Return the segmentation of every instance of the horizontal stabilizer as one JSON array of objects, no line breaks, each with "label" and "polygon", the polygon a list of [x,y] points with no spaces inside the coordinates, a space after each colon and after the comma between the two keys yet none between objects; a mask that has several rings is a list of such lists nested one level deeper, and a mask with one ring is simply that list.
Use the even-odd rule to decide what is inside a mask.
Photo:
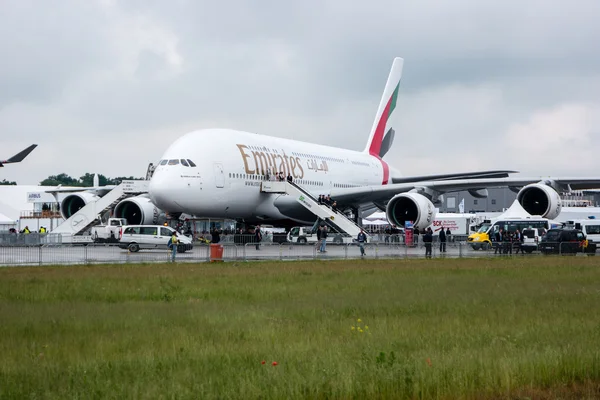
[{"label": "horizontal stabilizer", "polygon": [[381,148],[379,153],[379,157],[382,158],[390,149],[393,143],[395,132],[393,128],[390,128],[384,137],[383,142],[382,140]]},{"label": "horizontal stabilizer", "polygon": [[485,171],[461,173],[447,174],[416,176],[397,178],[392,178],[392,183],[407,183],[423,181],[441,180],[464,179],[500,178],[506,178],[512,173],[516,173],[519,171],[501,170],[496,170],[492,171]]}]

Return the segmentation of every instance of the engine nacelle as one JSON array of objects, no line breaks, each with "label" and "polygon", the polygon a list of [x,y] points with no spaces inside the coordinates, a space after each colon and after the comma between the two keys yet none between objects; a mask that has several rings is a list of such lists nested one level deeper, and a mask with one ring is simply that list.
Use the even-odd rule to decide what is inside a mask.
[{"label": "engine nacelle", "polygon": [[97,201],[101,198],[93,193],[87,192],[81,192],[68,195],[62,201],[60,207],[60,211],[63,218],[67,219],[76,213],[88,203]]},{"label": "engine nacelle", "polygon": [[125,199],[118,203],[114,208],[113,217],[118,218],[125,218],[130,225],[161,225],[167,220],[166,215],[164,211],[156,207],[146,195],[137,196]]},{"label": "engine nacelle", "polygon": [[517,195],[517,200],[525,210],[532,215],[539,215],[545,218],[554,219],[560,214],[562,206],[561,205],[561,200],[558,192],[548,185],[538,183],[528,185],[522,188]]},{"label": "engine nacelle", "polygon": [[414,227],[421,230],[431,225],[436,215],[436,210],[433,204],[429,199],[422,195],[417,193],[404,193],[394,196],[388,203],[386,209],[386,215],[389,222],[399,227],[404,227],[406,221],[413,221]]},{"label": "engine nacelle", "polygon": [[487,198],[489,195],[488,189],[485,188],[481,189],[472,189],[467,191],[475,198],[480,199]]}]

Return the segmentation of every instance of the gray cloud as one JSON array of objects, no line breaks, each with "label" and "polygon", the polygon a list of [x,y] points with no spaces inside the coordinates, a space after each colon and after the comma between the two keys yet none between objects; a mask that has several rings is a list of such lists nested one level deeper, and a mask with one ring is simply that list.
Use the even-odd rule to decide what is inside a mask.
[{"label": "gray cloud", "polygon": [[[51,174],[63,172],[76,176],[92,170],[108,175],[143,175],[148,162],[158,159],[170,141],[195,128],[226,127],[359,149],[364,146],[393,57],[406,58],[399,102],[392,121],[397,133],[395,146],[386,158],[406,174],[462,171],[483,168],[515,168],[531,174],[588,174],[600,166],[590,152],[596,144],[600,123],[594,116],[599,107],[600,59],[598,52],[600,5],[596,0],[581,0],[569,3],[541,1],[501,3],[471,0],[407,3],[381,0],[362,5],[339,1],[275,2],[134,1],[121,4],[110,0],[83,2],[67,0],[54,2],[10,1],[3,3],[0,18],[0,53],[7,62],[0,63],[0,127],[2,156],[8,156],[35,141],[41,145],[23,164],[4,168],[0,177],[34,184]],[[547,160],[571,145],[569,155],[587,154],[591,162],[573,164],[561,157],[551,163]],[[127,161],[109,163],[105,153]]]}]

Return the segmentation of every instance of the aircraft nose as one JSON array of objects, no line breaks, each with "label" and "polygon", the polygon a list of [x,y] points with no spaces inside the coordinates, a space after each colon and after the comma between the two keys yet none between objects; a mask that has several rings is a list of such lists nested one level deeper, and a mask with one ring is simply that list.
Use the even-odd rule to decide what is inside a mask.
[{"label": "aircraft nose", "polygon": [[153,203],[159,208],[168,211],[173,209],[175,205],[172,200],[172,191],[169,185],[169,180],[167,174],[156,171],[152,177],[149,184],[149,195]]}]

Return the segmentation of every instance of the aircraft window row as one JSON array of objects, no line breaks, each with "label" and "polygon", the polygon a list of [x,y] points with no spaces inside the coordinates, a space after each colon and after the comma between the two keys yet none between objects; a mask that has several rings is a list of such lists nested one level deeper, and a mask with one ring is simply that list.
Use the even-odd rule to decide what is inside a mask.
[{"label": "aircraft window row", "polygon": [[359,185],[345,184],[334,184],[334,187],[339,188],[349,188],[356,187]]},{"label": "aircraft window row", "polygon": [[181,160],[175,159],[167,159],[159,161],[159,165],[179,165],[180,162],[183,166],[190,167],[196,167],[196,165],[192,160],[188,159],[179,159]]},{"label": "aircraft window row", "polygon": [[352,164],[364,166],[369,166],[371,165],[365,162],[356,161],[352,161]]},{"label": "aircraft window row", "polygon": [[268,148],[264,146],[249,146],[247,147],[251,150],[268,152],[277,153],[279,152],[277,150]]},{"label": "aircraft window row", "polygon": [[[235,179],[239,179],[262,180],[266,180],[266,177],[259,175],[254,175],[235,173],[229,173],[229,178]],[[306,180],[296,180],[297,184],[303,185],[324,186],[323,182]]]},{"label": "aircraft window row", "polygon": [[265,178],[264,176],[254,175],[245,174],[233,173],[229,173],[229,178],[238,179],[242,179],[261,180],[265,180]]},{"label": "aircraft window row", "polygon": [[344,162],[344,160],[342,159],[337,158],[333,157],[328,157],[313,155],[305,153],[298,153],[292,152],[292,155],[300,157],[311,158],[328,161],[335,162]]},{"label": "aircraft window row", "polygon": [[319,186],[323,186],[323,182],[314,181],[304,180],[296,180],[297,183],[301,185],[306,185]]}]

